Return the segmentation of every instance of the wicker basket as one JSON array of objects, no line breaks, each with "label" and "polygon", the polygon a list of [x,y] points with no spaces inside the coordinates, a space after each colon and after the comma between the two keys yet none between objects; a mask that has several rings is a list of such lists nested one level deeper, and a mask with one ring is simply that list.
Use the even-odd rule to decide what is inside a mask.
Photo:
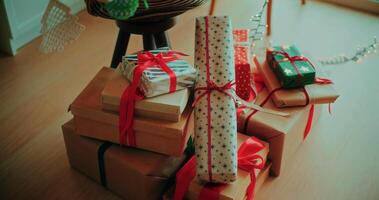
[{"label": "wicker basket", "polygon": [[[148,0],[149,8],[145,9],[144,5],[143,0],[139,0],[139,6],[134,16],[126,20],[129,21],[158,21],[162,19],[173,17],[181,14],[189,10],[199,6],[203,4],[209,0]],[[88,13],[94,16],[98,16],[104,18],[113,19],[109,14],[104,8],[104,0],[85,0],[87,7]]]}]

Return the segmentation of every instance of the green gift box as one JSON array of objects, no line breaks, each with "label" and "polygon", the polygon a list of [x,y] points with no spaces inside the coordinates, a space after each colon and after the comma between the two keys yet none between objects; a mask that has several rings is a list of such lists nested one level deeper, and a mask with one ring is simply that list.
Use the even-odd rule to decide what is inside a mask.
[{"label": "green gift box", "polygon": [[315,79],[315,69],[311,63],[306,57],[302,56],[298,48],[292,45],[288,47],[274,47],[267,49],[266,56],[267,61],[270,67],[276,76],[281,85],[283,89],[298,88],[308,84],[313,84]]}]

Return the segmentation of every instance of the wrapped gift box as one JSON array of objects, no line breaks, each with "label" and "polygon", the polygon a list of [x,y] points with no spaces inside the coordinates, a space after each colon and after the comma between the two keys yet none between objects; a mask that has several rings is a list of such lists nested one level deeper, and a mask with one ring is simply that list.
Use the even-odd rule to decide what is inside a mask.
[{"label": "wrapped gift box", "polygon": [[122,197],[126,199],[134,199],[145,200],[160,199],[165,190],[172,184],[172,178],[185,160],[185,155],[179,157],[167,156],[161,154],[125,147],[80,136],[75,133],[75,128],[72,120],[62,126],[63,133],[68,157],[71,166]]},{"label": "wrapped gift box", "polygon": [[[268,63],[271,69],[274,73],[276,75],[277,79],[282,87],[286,89],[292,88],[296,88],[301,87],[305,85],[314,83],[315,77],[316,72],[312,65],[309,61],[299,60],[292,62],[288,59],[291,57],[298,56],[299,58],[302,57],[301,53],[294,45],[287,47],[277,47],[269,48],[266,54]],[[280,52],[287,53],[289,57],[287,57],[283,55],[275,52]]]},{"label": "wrapped gift box", "polygon": [[251,80],[252,82],[251,73],[251,69],[249,57],[250,55],[250,51],[249,47],[236,45],[234,46],[235,56],[235,70],[236,90],[236,94],[241,98],[245,100],[248,100],[250,96],[251,88]]},{"label": "wrapped gift box", "polygon": [[[322,104],[333,103],[339,96],[336,90],[334,89],[333,84],[311,84],[304,86],[304,90],[300,88],[301,89],[279,90],[273,93],[272,98],[273,101],[277,107],[281,107],[302,106],[307,104],[307,96],[304,92],[305,88],[309,98],[308,104]],[[266,61],[263,65],[258,64],[257,66],[258,70],[262,77],[267,88],[270,92],[278,88],[280,88],[280,84],[271,70]],[[321,70],[316,68],[318,70],[317,73],[322,76],[323,74]]]},{"label": "wrapped gift box", "polygon": [[[269,159],[272,163],[271,171],[273,176],[279,176],[281,171],[285,166],[290,165],[291,159],[299,147],[304,141],[309,133],[310,132],[305,131],[308,124],[310,129],[317,121],[320,115],[322,106],[320,105],[309,105],[304,107],[282,108],[277,108],[269,99],[263,106],[264,108],[281,111],[290,114],[289,116],[285,117],[247,109],[238,115],[238,131],[248,135],[257,137],[269,143],[270,147]],[[268,95],[266,88],[259,93],[256,104],[261,105]],[[308,120],[309,118],[312,106],[313,106],[313,120]],[[249,114],[254,113],[253,116]]]},{"label": "wrapped gift box", "polygon": [[[119,115],[116,113],[103,110],[101,102],[101,94],[106,84],[115,72],[109,68],[103,67],[94,78],[74,101],[70,107],[73,114],[76,127],[76,133],[82,135],[119,144]],[[134,118],[134,128],[136,139],[136,147],[139,148],[169,155],[174,155],[178,156],[182,155],[189,137],[193,134],[193,117],[189,118],[191,107],[187,107],[183,113],[179,121],[175,122],[137,117]],[[187,120],[189,120],[188,125],[187,132],[185,132],[185,127]]]},{"label": "wrapped gift box", "polygon": [[[241,200],[245,199],[246,190],[251,181],[250,174],[242,169],[238,169],[236,181],[230,184],[226,184],[219,194],[219,199],[226,200]],[[271,164],[267,162],[265,166],[262,170],[256,169],[254,171],[256,178],[255,192],[257,192],[260,188],[269,175],[269,172]],[[186,194],[186,197],[191,200],[195,200],[199,198],[198,197],[205,184],[200,182],[196,179],[193,179]],[[265,145],[265,148],[255,154],[262,156],[265,162],[269,151],[269,144],[265,142],[259,141]],[[242,134],[238,134],[238,145],[241,145],[246,139],[247,141],[248,136]]]},{"label": "wrapped gift box", "polygon": [[233,40],[235,45],[244,46],[250,47],[249,38],[249,29],[241,28],[239,29],[233,29]]},{"label": "wrapped gift box", "polygon": [[234,51],[235,71],[236,93],[239,97],[245,100],[248,100],[252,91],[251,85],[252,81],[251,75],[250,56],[249,33],[249,29],[234,29],[233,31]]},{"label": "wrapped gift box", "polygon": [[[198,160],[197,165],[197,176],[204,181],[229,183],[236,179],[237,171],[237,160],[236,155],[237,151],[236,136],[237,129],[236,124],[236,113],[235,104],[232,98],[224,93],[234,94],[232,89],[226,89],[222,92],[215,90],[208,90],[205,88],[222,87],[233,82],[235,78],[233,42],[231,21],[228,16],[215,17],[217,16],[196,17],[195,56],[195,66],[198,72],[198,75],[195,87],[197,90],[195,94],[195,152]],[[217,165],[220,161],[223,165]],[[208,92],[209,95],[202,95]]]},{"label": "wrapped gift box", "polygon": [[[146,97],[152,97],[171,92],[169,87],[170,81],[169,75],[160,68],[149,68],[143,71],[139,87],[143,92]],[[196,70],[188,62],[184,60],[179,59],[166,63],[169,68],[175,73],[177,80],[176,90],[186,89],[184,88],[192,87],[195,81],[196,75]],[[132,54],[124,57],[120,66],[120,70],[123,75],[131,81],[133,78],[133,73],[138,61],[137,54]],[[170,50],[166,47],[153,50],[149,51],[155,55],[159,53],[168,51]]]},{"label": "wrapped gift box", "polygon": [[[178,122],[187,104],[190,94],[189,88],[185,88],[185,89],[170,93],[150,98],[146,98],[140,101],[137,101],[135,105],[135,115],[140,117],[171,121]],[[103,108],[107,110],[119,112],[120,99],[124,91],[129,85],[129,81],[123,77],[120,73],[115,72],[111,79],[107,83],[104,89],[101,94]]]}]

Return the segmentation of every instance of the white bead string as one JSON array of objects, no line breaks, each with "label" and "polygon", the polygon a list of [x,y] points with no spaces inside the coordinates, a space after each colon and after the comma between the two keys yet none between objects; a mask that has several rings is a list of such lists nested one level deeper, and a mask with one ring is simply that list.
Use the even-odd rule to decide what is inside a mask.
[{"label": "white bead string", "polygon": [[346,63],[352,61],[357,63],[361,61],[361,60],[365,58],[370,54],[376,53],[377,51],[378,45],[378,41],[376,37],[374,37],[374,42],[365,47],[360,48],[360,47],[357,48],[355,53],[354,55],[349,57],[349,56],[344,55],[336,56],[330,58],[322,59],[319,60],[322,65],[333,65]]},{"label": "white bead string", "polygon": [[254,46],[256,41],[264,40],[263,39],[265,30],[267,26],[268,25],[264,22],[263,21],[263,17],[265,9],[268,3],[268,0],[265,0],[260,10],[256,15],[252,16],[251,16],[250,20],[252,24],[252,28],[250,28],[250,33],[252,34],[248,37],[252,40],[252,45]]}]

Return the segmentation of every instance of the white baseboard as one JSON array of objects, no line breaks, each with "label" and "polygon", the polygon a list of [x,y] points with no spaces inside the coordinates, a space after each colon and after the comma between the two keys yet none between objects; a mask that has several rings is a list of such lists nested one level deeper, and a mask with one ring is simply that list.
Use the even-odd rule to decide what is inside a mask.
[{"label": "white baseboard", "polygon": [[[8,9],[6,18],[8,19],[8,24],[1,24],[2,30],[9,33],[2,34],[0,40],[4,44],[0,45],[0,50],[10,54],[15,55],[18,49],[26,44],[30,42],[40,35],[41,25],[41,20],[44,10],[41,9],[41,12],[34,16],[30,16],[29,20],[26,20],[21,23],[15,23],[12,17],[18,17],[13,14],[11,9],[18,9],[13,7],[12,3],[13,2],[7,1],[3,1],[5,9]],[[84,0],[61,0],[61,2],[67,5],[71,8],[71,12],[75,14],[84,9],[85,8],[85,4]],[[5,26],[9,30],[3,30]],[[6,23],[5,21],[1,23]],[[43,7],[43,5],[40,6]]]}]

